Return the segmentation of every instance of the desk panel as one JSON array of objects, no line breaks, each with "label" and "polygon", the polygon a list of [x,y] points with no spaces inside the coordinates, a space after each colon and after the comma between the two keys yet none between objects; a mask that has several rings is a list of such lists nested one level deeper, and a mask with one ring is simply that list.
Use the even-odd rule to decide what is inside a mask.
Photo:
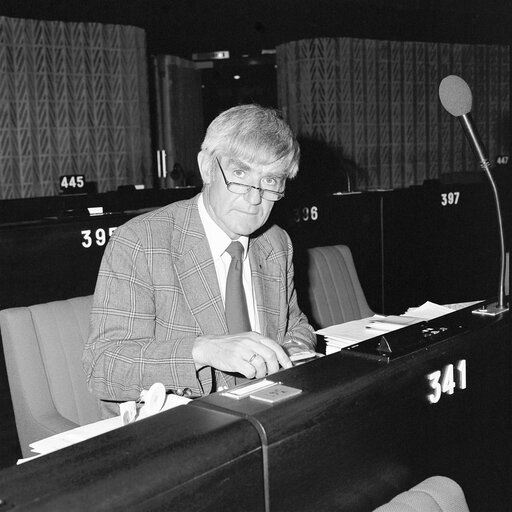
[{"label": "desk panel", "polygon": [[6,270],[0,273],[0,308],[23,306],[64,299],[93,293],[100,263],[106,244],[114,230],[134,216],[126,214],[111,214],[91,217],[87,216],[67,219],[56,219],[23,223],[12,226],[0,226],[0,239],[2,243],[0,254],[0,268]]},{"label": "desk panel", "polygon": [[[307,297],[308,290],[307,273],[308,263],[305,250],[311,247],[340,244],[346,245],[350,247],[361,284],[370,307],[376,311],[383,311],[382,306],[385,299],[382,277],[383,273],[382,215],[383,193],[372,193],[340,195],[323,195],[299,203],[295,197],[287,197],[275,205],[271,219],[288,231],[294,245],[295,279],[300,301],[302,296]],[[303,308],[307,314],[307,305]]]},{"label": "desk panel", "polygon": [[[236,401],[218,394],[194,402],[193,406],[219,408],[250,416],[266,434],[270,504],[271,511],[369,511],[429,476],[442,475],[455,479],[464,489],[471,512],[504,512],[510,510],[511,445],[509,437],[511,426],[511,356],[509,319],[470,318],[468,326],[456,335],[413,351],[387,363],[347,352],[341,352],[280,373],[274,377],[288,386],[303,389],[301,394],[282,403],[267,405],[250,398]],[[427,375],[453,365],[453,380],[457,383],[459,361],[465,361],[467,384],[465,389],[454,388],[452,395],[444,391],[437,403],[430,403],[428,396],[433,393]],[[443,377],[447,390],[451,383]]]},{"label": "desk panel", "polygon": [[[449,184],[434,182],[424,186],[405,189],[347,194],[321,195],[305,198],[290,196],[279,202],[272,213],[275,222],[287,229],[292,239],[299,264],[304,248],[323,245],[344,244],[351,248],[359,277],[370,307],[376,312],[388,314],[401,314],[409,307],[430,300],[443,304],[483,299],[497,293],[499,270],[499,243],[496,214],[490,186],[486,181],[472,184]],[[507,249],[510,244],[510,218],[512,214],[512,188],[509,178],[500,188]],[[297,285],[307,291],[307,284],[303,286],[299,279]]]},{"label": "desk panel", "polygon": [[264,509],[264,497],[261,446],[257,432],[249,422],[229,414],[183,406],[171,410],[26,463],[20,466],[0,472],[0,497],[6,510],[32,510],[53,512],[92,511],[160,510],[182,512],[191,512],[218,509],[225,511],[260,511]]}]

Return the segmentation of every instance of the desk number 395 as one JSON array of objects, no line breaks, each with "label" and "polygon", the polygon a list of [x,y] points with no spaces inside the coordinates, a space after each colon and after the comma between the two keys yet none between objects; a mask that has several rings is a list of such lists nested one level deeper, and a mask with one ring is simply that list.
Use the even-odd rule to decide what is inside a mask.
[{"label": "desk number 395", "polygon": [[461,358],[455,365],[451,364],[446,365],[442,370],[438,370],[431,373],[426,376],[431,392],[427,396],[428,401],[431,403],[437,403],[440,399],[443,393],[450,395],[453,394],[456,388],[461,389],[466,389],[466,360]]}]

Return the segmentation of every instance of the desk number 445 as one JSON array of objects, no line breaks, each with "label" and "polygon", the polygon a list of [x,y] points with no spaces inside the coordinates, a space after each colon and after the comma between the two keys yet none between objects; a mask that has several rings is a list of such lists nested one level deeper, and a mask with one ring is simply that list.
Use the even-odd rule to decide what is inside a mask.
[{"label": "desk number 445", "polygon": [[426,377],[429,384],[430,391],[427,395],[427,400],[431,403],[437,403],[441,398],[443,394],[452,395],[456,389],[466,389],[467,384],[466,377],[466,359],[462,359],[454,364],[448,364],[441,370],[439,370],[429,373]]}]

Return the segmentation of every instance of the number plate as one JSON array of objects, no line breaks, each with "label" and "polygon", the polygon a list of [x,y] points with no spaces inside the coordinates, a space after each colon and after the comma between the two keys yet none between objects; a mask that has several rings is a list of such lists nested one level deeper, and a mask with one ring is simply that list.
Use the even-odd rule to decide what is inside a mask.
[{"label": "number plate", "polygon": [[104,246],[117,228],[117,226],[106,228],[99,228],[94,231],[89,229],[81,230],[82,242],[82,246],[87,249],[96,246],[100,247]]},{"label": "number plate", "polygon": [[60,191],[64,194],[68,194],[85,193],[85,176],[80,174],[75,174],[71,175],[66,175],[60,176],[59,181]]},{"label": "number plate", "polygon": [[430,391],[427,395],[427,399],[429,403],[437,403],[443,395],[452,395],[456,389],[464,390],[467,386],[466,367],[466,359],[462,359],[453,364],[445,365],[442,370],[437,370],[426,375],[427,380],[429,385]]}]

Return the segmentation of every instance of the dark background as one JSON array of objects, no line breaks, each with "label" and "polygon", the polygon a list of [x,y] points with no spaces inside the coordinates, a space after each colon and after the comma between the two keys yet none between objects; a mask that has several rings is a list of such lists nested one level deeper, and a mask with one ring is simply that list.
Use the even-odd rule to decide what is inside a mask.
[{"label": "dark background", "polygon": [[69,21],[84,21],[133,25],[144,28],[147,33],[148,53],[153,54],[166,53],[191,59],[192,53],[219,50],[229,50],[235,56],[273,48],[278,44],[293,40],[316,37],[349,37],[420,41],[436,41],[466,43],[509,43],[511,39],[512,8],[509,0],[358,0],[50,0],[1,0],[0,5],[0,16]]}]

